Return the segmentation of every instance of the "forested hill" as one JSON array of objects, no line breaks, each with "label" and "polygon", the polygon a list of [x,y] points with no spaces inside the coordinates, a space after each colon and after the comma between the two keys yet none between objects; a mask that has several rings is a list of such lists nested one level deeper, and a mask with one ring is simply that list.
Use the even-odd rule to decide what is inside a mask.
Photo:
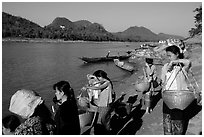
[{"label": "forested hill", "polygon": [[41,35],[43,32],[43,28],[37,24],[30,21],[26,19],[20,17],[14,16],[11,15],[3,12],[2,15],[2,37],[25,37],[30,38],[41,37]]},{"label": "forested hill", "polygon": [[156,41],[169,38],[176,38],[183,39],[183,37],[173,35],[165,34],[162,33],[157,35],[150,30],[144,27],[136,27],[138,26],[131,27],[126,30],[122,32],[112,33],[107,31],[101,24],[97,23],[92,23],[89,21],[85,20],[81,20],[74,22],[73,22],[66,18],[62,17],[58,17],[54,19],[51,23],[46,26],[42,27],[39,25],[35,23],[21,17],[14,16],[4,12],[2,12],[2,34],[3,38],[8,37],[34,38],[41,38],[56,39],[73,40],[96,41]]}]

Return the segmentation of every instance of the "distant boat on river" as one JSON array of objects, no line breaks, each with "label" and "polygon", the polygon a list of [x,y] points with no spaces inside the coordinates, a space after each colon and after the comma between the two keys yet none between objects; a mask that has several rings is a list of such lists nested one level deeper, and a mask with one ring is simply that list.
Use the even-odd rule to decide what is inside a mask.
[{"label": "distant boat on river", "polygon": [[82,60],[86,63],[93,63],[102,62],[113,61],[114,59],[125,60],[129,58],[130,57],[132,56],[130,55],[123,55],[119,56],[114,56],[100,57],[80,57],[78,58]]}]

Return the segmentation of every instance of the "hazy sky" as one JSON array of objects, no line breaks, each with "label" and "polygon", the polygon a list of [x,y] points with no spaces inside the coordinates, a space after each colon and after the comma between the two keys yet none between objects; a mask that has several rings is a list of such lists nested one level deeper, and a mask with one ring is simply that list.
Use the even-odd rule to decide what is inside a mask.
[{"label": "hazy sky", "polygon": [[178,35],[186,37],[188,36],[188,31],[193,27],[195,27],[194,21],[194,17],[196,13],[193,10],[203,4],[200,2],[94,2],[56,2],[31,2],[2,2],[2,11],[11,14],[15,16],[19,16],[25,18],[38,24],[43,27],[50,24],[56,17],[64,17],[68,19],[73,22],[80,20],[87,20],[93,23],[95,22],[101,24],[107,31],[112,32],[116,32],[123,31],[132,26],[141,26],[145,27],[149,29],[153,32],[157,34],[161,32],[163,33],[170,34]]}]

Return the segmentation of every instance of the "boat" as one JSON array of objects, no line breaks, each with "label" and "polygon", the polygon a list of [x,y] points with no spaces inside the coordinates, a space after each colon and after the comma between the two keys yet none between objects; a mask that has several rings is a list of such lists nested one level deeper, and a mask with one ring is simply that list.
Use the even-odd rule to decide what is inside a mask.
[{"label": "boat", "polygon": [[131,72],[134,71],[134,68],[131,64],[127,63],[124,62],[119,60],[120,59],[114,59],[114,62],[116,66],[120,67],[120,68]]},{"label": "boat", "polygon": [[115,59],[123,60],[127,59],[132,55],[123,55],[119,56],[115,56],[101,57],[80,57],[79,59],[83,60],[85,63],[93,63],[102,62],[113,61]]}]

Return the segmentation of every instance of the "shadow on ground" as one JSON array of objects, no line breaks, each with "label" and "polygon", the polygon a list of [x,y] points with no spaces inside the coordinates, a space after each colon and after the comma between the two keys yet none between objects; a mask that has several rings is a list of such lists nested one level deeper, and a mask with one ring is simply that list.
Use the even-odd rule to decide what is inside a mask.
[{"label": "shadow on ground", "polygon": [[196,99],[184,110],[185,112],[184,111],[185,117],[185,121],[186,121],[184,125],[184,133],[182,134],[185,134],[187,130],[189,122],[189,120],[195,116],[202,110],[202,106],[201,106],[197,104],[197,100]]}]

